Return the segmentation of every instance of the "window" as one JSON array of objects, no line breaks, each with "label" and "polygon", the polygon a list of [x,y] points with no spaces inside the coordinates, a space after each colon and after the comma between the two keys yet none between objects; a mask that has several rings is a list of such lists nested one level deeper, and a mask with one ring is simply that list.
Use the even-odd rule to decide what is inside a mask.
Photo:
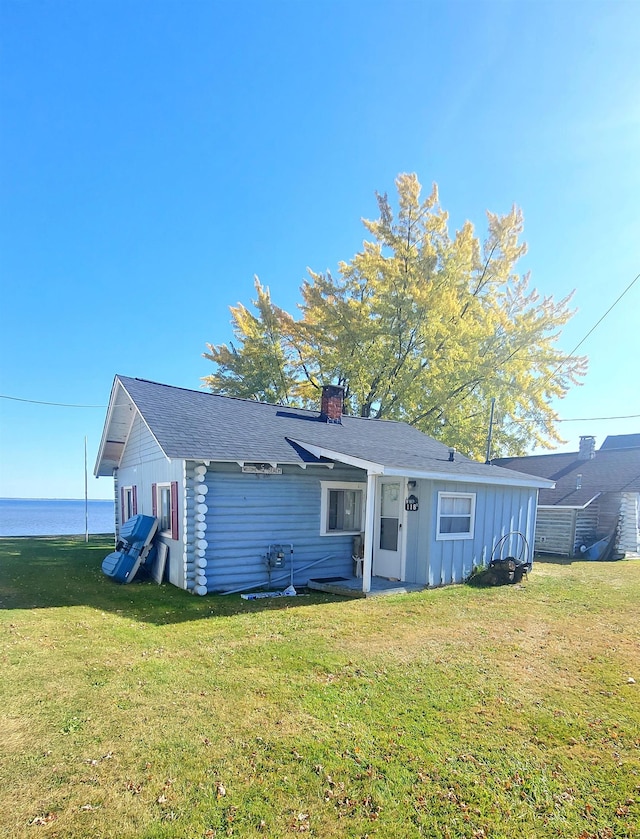
[{"label": "window", "polygon": [[322,482],[321,509],[321,535],[339,535],[360,533],[363,525],[363,509],[366,485],[357,483]]},{"label": "window", "polygon": [[137,514],[137,495],[135,486],[121,487],[122,524]]},{"label": "window", "polygon": [[152,510],[153,514],[158,520],[158,532],[166,535],[175,540],[179,540],[178,525],[178,485],[176,481],[171,483],[164,483],[152,484]]},{"label": "window", "polygon": [[171,494],[170,485],[158,485],[158,508],[159,530],[162,532],[171,531]]},{"label": "window", "polygon": [[436,540],[473,539],[474,531],[475,501],[477,496],[473,493],[438,492],[438,507]]}]

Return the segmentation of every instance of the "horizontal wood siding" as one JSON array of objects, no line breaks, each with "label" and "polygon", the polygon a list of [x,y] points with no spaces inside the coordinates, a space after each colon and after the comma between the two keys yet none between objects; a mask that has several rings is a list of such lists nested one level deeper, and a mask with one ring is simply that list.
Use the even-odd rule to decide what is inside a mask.
[{"label": "horizontal wood siding", "polygon": [[618,530],[622,500],[622,493],[607,493],[600,496],[596,503],[598,504],[598,515],[597,538],[601,539]]},{"label": "horizontal wood siding", "polygon": [[[514,534],[521,533],[531,551],[533,547],[537,493],[536,489],[443,482],[433,482],[430,487],[421,480],[418,487],[421,496],[425,496],[427,500],[425,512],[420,521],[419,548],[417,560],[418,578],[422,567],[428,586],[437,586],[462,582],[468,578],[475,567],[486,566],[501,538],[512,533],[495,556],[525,556],[529,555],[523,539]],[[472,539],[436,540],[438,492],[451,492],[474,493],[476,498],[474,535]]]},{"label": "horizontal wood siding", "polygon": [[138,413],[136,413],[126,445],[123,452],[119,468],[124,469],[130,466],[135,466],[141,463],[161,459],[166,460],[165,456]]},{"label": "horizontal wood siding", "polygon": [[[153,484],[178,482],[178,522],[182,521],[183,515],[182,490],[184,470],[183,461],[171,461],[165,456],[139,415],[136,415],[117,471],[116,482],[119,487],[132,486],[136,488],[137,512],[148,516],[155,516],[152,488]],[[183,560],[183,538],[178,527],[178,539],[160,537],[169,547],[166,570],[166,575],[170,582],[182,588],[186,587]]]},{"label": "horizontal wood siding", "polygon": [[578,556],[581,554],[580,548],[584,545],[588,547],[597,541],[598,519],[598,506],[597,501],[591,504],[583,510],[577,510],[575,514],[575,532],[573,548],[573,555]]},{"label": "horizontal wood siding", "polygon": [[553,554],[563,556],[572,556],[574,551],[575,513],[574,509],[539,508],[537,512],[537,520],[535,536],[535,552]]},{"label": "horizontal wood siding", "polygon": [[[265,558],[270,544],[293,544],[294,570],[294,585],[305,585],[311,577],[352,576],[352,536],[320,536],[321,481],[367,481],[363,471],[349,468],[283,467],[282,475],[263,475],[243,474],[238,466],[212,465],[207,469],[204,483],[207,487],[205,520],[206,566],[199,574],[190,562],[197,562],[198,539],[188,531],[187,542],[187,574],[206,578],[206,591],[224,591],[267,584],[268,578]],[[288,563],[284,569],[272,572],[273,587],[283,589],[289,583],[290,567]],[[187,498],[187,514],[189,518],[191,500]],[[310,568],[303,568],[311,563],[318,563]],[[194,499],[194,514],[198,507]]]},{"label": "horizontal wood siding", "polygon": [[117,470],[114,475],[114,481],[113,485],[114,491],[114,514],[115,536],[115,543],[117,543],[119,536],[119,531],[121,523],[121,516],[119,498],[120,497],[118,475]]}]

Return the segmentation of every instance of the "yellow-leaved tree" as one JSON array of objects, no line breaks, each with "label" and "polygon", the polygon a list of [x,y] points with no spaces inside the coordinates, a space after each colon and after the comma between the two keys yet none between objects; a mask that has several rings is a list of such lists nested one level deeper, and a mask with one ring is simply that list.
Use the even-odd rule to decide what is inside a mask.
[{"label": "yellow-leaved tree", "polygon": [[256,280],[255,316],[241,304],[231,308],[237,345],[209,345],[206,355],[218,369],[204,381],[215,392],[294,406],[315,407],[322,384],[339,384],[345,388],[347,410],[359,416],[403,420],[473,457],[484,454],[491,397],[497,399],[499,421],[494,432],[495,449],[502,455],[521,454],[536,444],[549,447],[560,440],[550,400],[562,397],[586,373],[586,358],[567,356],[557,345],[562,329],[573,314],[569,307],[571,294],[558,302],[529,289],[529,275],[516,273],[515,266],[527,249],[521,239],[524,218],[516,206],[505,216],[488,213],[488,234],[482,244],[467,221],[452,239],[448,230],[448,215],[439,205],[436,185],[425,200],[417,176],[405,173],[397,178],[398,208],[395,216],[387,195],[377,195],[380,217],[363,223],[371,237],[350,261],[339,264],[338,276],[311,272],[301,288],[302,300],[297,318],[272,304],[269,291]]}]

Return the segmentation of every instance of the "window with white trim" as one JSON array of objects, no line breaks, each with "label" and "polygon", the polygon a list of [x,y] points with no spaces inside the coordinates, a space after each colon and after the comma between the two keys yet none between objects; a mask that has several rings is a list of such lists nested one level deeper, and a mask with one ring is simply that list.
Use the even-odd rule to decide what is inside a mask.
[{"label": "window with white trim", "polygon": [[122,487],[122,519],[123,523],[129,520],[135,514],[134,493],[134,487]]},{"label": "window with white trim", "polygon": [[157,484],[157,516],[159,521],[158,528],[160,532],[170,533],[172,529],[171,487],[170,483],[165,484]]},{"label": "window with white trim", "polygon": [[437,528],[436,540],[472,539],[474,534],[476,493],[438,492]]},{"label": "window with white trim", "polygon": [[366,484],[350,482],[335,482],[321,481],[321,520],[320,535],[351,535],[360,533],[364,525],[364,507]]}]

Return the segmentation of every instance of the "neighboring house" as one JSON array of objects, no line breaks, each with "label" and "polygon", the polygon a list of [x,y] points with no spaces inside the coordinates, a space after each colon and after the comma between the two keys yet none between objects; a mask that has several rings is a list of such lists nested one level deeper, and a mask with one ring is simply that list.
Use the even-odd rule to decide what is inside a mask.
[{"label": "neighboring house", "polygon": [[540,491],[535,540],[535,551],[579,557],[582,548],[587,548],[603,538],[613,535],[615,555],[640,553],[640,434],[607,437],[599,450],[595,450],[595,438],[591,436],[580,437],[579,452],[496,459],[493,463],[511,469],[548,478],[555,482],[555,489],[544,489]]},{"label": "neighboring house", "polygon": [[[360,590],[369,593],[373,579],[397,580],[420,587],[462,582],[476,566],[486,565],[499,539],[512,532],[520,532],[532,545],[538,488],[551,486],[553,482],[470,460],[405,423],[342,416],[342,388],[324,387],[320,412],[266,404],[119,376],[115,377],[94,475],[115,477],[117,532],[121,521],[138,512],[159,517],[159,538],[169,546],[168,579],[175,585],[198,593],[234,591],[260,586],[267,581],[267,558],[284,549],[284,577],[293,561],[295,585],[306,585],[310,578],[350,578],[361,572]],[[517,537],[505,541],[506,552],[520,550]]]}]

